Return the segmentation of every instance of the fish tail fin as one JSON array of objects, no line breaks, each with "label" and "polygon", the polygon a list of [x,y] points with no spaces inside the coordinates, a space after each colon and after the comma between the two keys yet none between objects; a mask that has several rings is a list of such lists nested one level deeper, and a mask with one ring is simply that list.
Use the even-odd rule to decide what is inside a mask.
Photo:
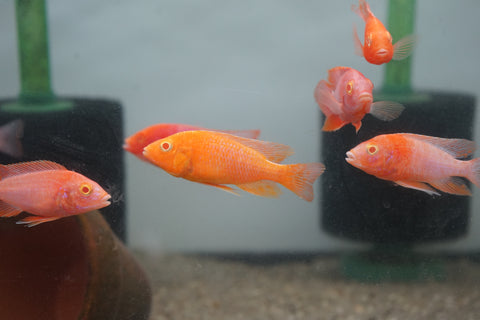
[{"label": "fish tail fin", "polygon": [[314,197],[313,192],[313,184],[318,177],[324,172],[325,168],[324,164],[318,163],[309,163],[305,164],[291,164],[285,166],[286,170],[286,174],[281,181],[278,182],[296,194],[301,198],[307,201],[312,201]]},{"label": "fish tail fin", "polygon": [[0,151],[11,156],[15,158],[21,158],[23,155],[23,149],[22,144],[20,140],[23,136],[23,132],[24,124],[22,120],[18,119],[10,122],[0,128],[0,134],[3,138],[3,143],[0,144]]},{"label": "fish tail fin", "polygon": [[[333,114],[331,115],[326,117],[326,119],[323,127],[322,128],[323,131],[335,131],[341,128],[348,123],[343,120],[338,116]],[[356,128],[357,133],[361,125],[361,121],[360,123]]]},{"label": "fish tail fin", "polygon": [[371,11],[370,10],[369,4],[364,0],[359,0],[359,5],[358,7],[354,5],[351,6],[352,11],[359,15],[362,19],[366,22],[369,17],[373,15]]},{"label": "fish tail fin", "polygon": [[479,188],[480,188],[480,158],[476,158],[469,161],[471,163],[470,166],[469,174],[468,174],[467,178]]}]

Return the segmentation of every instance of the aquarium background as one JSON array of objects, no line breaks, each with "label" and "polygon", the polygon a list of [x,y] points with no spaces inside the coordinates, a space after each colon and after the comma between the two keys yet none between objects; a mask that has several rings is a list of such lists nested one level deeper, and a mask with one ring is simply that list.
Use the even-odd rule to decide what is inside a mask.
[{"label": "aquarium background", "polygon": [[[372,80],[377,89],[381,87],[385,68],[372,65],[354,54],[352,35],[353,23],[363,32],[364,22],[349,9],[353,1],[175,1],[95,1],[51,0],[46,2],[48,9],[52,86],[59,96],[115,99],[123,103],[125,124],[124,133],[129,135],[149,125],[164,122],[186,123],[219,129],[261,129],[261,139],[287,144],[294,148],[296,152],[287,163],[320,161],[321,112],[313,99],[313,90],[318,81],[326,77],[328,69],[341,65],[356,68]],[[128,241],[131,247],[157,251],[285,251],[334,250],[359,245],[327,235],[319,227],[321,176],[315,184],[315,200],[311,203],[305,202],[286,189],[279,199],[261,198],[242,192],[240,197],[215,189],[175,178],[125,153],[127,185],[125,197],[127,201]],[[473,0],[459,2],[417,1],[416,32],[420,39],[413,56],[412,83],[415,89],[478,94],[478,21],[480,3]],[[15,97],[20,92],[16,40],[14,2],[3,0],[0,4],[0,98]],[[480,242],[479,189],[472,187],[473,195],[468,236],[452,242],[427,245],[427,249],[463,251],[477,249]],[[377,17],[386,22],[386,1],[369,2]],[[479,131],[474,129],[476,142],[480,144]]]}]

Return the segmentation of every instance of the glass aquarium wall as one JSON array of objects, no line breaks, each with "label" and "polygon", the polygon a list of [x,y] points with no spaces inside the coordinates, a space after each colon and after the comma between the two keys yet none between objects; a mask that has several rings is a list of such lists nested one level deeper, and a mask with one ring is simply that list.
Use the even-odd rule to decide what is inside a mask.
[{"label": "glass aquarium wall", "polygon": [[[190,1],[52,1],[47,2],[52,82],[55,92],[61,96],[99,97],[119,100],[123,106],[124,132],[125,137],[155,123],[183,123],[215,129],[236,130],[261,129],[260,139],[290,146],[295,152],[284,163],[322,162],[322,128],[324,120],[312,92],[319,80],[327,78],[327,70],[337,66],[347,66],[358,70],[371,80],[377,90],[381,89],[386,67],[371,64],[355,54],[352,25],[356,25],[363,40],[364,21],[349,8],[355,2],[293,1],[244,1],[240,2]],[[176,178],[125,152],[126,184],[125,194],[115,196],[127,204],[128,242],[131,247],[154,251],[209,252],[308,251],[333,251],[363,243],[331,236],[321,228],[322,176],[313,184],[314,200],[308,203],[281,186],[283,193],[278,199],[263,198],[239,190],[239,196],[211,187]],[[477,94],[478,47],[476,18],[480,10],[476,1],[442,2],[421,0],[416,3],[415,34],[419,37],[411,58],[411,83],[413,90]],[[20,92],[16,41],[14,1],[1,1],[0,6],[1,63],[0,94],[6,98],[16,96]],[[455,251],[476,250],[480,241],[479,189],[473,185],[467,234],[451,242],[432,245],[436,248]],[[371,1],[370,5],[376,16],[387,24],[387,1]],[[473,130],[475,141],[479,141],[479,130]],[[337,152],[345,154],[345,146],[338,146]],[[382,121],[372,120],[374,126]],[[479,124],[476,116],[473,127]],[[350,125],[339,130],[350,130]]]},{"label": "glass aquarium wall", "polygon": [[89,0],[46,0],[46,12],[42,15],[42,1],[0,0],[0,273],[0,319],[200,319],[477,319],[480,312],[479,296],[480,210],[480,134],[477,108],[480,1],[409,0],[291,1]]}]

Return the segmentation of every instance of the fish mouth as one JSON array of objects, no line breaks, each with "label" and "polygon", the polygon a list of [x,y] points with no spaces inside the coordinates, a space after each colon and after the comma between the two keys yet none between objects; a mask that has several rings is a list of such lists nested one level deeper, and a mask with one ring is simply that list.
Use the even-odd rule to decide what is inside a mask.
[{"label": "fish mouth", "polygon": [[346,153],[346,157],[347,156],[345,159],[347,163],[351,164],[351,165],[356,167],[360,167],[360,166],[355,155],[350,151]]},{"label": "fish mouth", "polygon": [[368,105],[372,103],[373,99],[373,97],[368,93],[364,93],[360,95],[359,98],[360,103],[364,105]]},{"label": "fish mouth", "polygon": [[381,56],[386,56],[388,53],[389,52],[385,49],[379,49],[376,53],[376,55]]},{"label": "fish mouth", "polygon": [[351,162],[356,160],[355,157],[355,156],[352,152],[348,151],[346,154],[347,157],[344,159],[348,162],[351,163]]},{"label": "fish mouth", "polygon": [[106,194],[101,200],[101,205],[102,203],[103,207],[109,206],[111,203],[111,196],[110,194]]},{"label": "fish mouth", "polygon": [[131,145],[127,142],[125,142],[122,147],[123,147],[124,150],[131,152],[133,152],[133,149]]}]

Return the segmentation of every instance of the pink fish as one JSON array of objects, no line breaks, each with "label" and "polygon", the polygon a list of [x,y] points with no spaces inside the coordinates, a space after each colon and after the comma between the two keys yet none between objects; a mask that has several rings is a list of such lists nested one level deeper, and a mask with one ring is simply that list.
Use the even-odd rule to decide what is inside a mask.
[{"label": "pink fish", "polygon": [[202,130],[214,131],[227,133],[248,138],[256,139],[260,135],[260,130],[217,130],[207,129],[196,126],[184,124],[161,123],[144,128],[126,139],[123,148],[136,156],[140,159],[149,162],[143,155],[143,150],[146,146],[155,141],[179,132],[187,131]]},{"label": "pink fish", "polygon": [[27,224],[29,227],[68,216],[79,214],[102,208],[109,205],[111,196],[101,187],[97,183],[78,173],[68,170],[61,165],[50,161],[34,161],[7,165],[0,165],[0,217],[13,217],[24,211],[33,215],[20,220],[16,224]]},{"label": "pink fish", "polygon": [[371,114],[381,120],[386,121],[390,121],[398,117],[404,109],[403,105],[395,102],[387,101],[381,101],[373,102],[373,96],[372,94],[373,86],[372,82],[361,73],[354,69],[346,67],[335,67],[328,71],[329,76],[328,81],[322,80],[318,83],[313,94],[321,110],[326,115],[326,120],[322,130],[327,131],[334,131],[339,129],[345,125],[350,123],[355,127],[357,132],[361,126],[361,121],[367,113]]},{"label": "pink fish", "polygon": [[19,158],[23,156],[23,151],[22,144],[20,140],[23,136],[23,131],[24,125],[22,120],[17,119],[10,122],[0,127],[0,152],[7,154],[15,158]]},{"label": "pink fish", "polygon": [[401,186],[426,192],[426,193],[440,195],[433,188],[452,194],[467,195],[471,194],[462,178],[468,179],[480,188],[480,157],[467,161],[457,160],[467,157],[475,150],[474,142],[463,139],[448,139],[415,134],[400,133],[380,135],[360,144],[346,153],[346,160],[349,164],[381,179],[392,181]]}]

